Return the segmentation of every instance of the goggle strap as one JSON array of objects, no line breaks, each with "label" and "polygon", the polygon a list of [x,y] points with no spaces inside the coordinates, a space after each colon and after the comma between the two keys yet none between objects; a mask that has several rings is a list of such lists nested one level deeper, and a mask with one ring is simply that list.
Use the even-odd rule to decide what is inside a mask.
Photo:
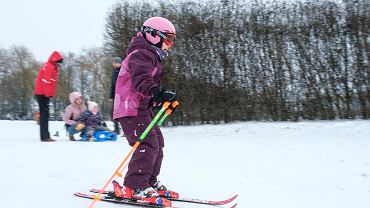
[{"label": "goggle strap", "polygon": [[[145,26],[143,26],[142,29],[142,31],[150,33],[153,37],[157,34],[158,35],[165,40],[167,39],[166,43],[167,42],[169,44],[173,44],[173,41],[175,37],[176,39],[176,35],[171,33],[170,33],[167,35],[166,35],[160,31],[157,30],[153,28]],[[169,41],[169,39],[172,39],[172,41]],[[168,37],[171,36],[173,37]]]}]

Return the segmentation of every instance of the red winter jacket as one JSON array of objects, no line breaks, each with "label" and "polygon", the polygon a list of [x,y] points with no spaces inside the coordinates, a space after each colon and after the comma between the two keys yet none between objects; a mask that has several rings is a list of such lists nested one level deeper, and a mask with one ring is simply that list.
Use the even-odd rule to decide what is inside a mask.
[{"label": "red winter jacket", "polygon": [[51,55],[48,60],[42,67],[39,71],[38,75],[35,82],[34,94],[37,95],[43,95],[47,97],[53,97],[56,95],[56,91],[58,75],[58,67],[56,63],[57,62],[61,60],[63,60],[63,58],[59,52],[55,51],[51,54]]}]

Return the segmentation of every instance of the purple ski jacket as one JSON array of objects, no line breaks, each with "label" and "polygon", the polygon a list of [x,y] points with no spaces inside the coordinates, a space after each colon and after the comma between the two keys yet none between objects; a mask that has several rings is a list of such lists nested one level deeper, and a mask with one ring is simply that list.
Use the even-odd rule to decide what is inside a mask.
[{"label": "purple ski jacket", "polygon": [[146,40],[140,32],[131,40],[129,48],[127,50],[127,55],[122,64],[120,72],[117,79],[115,96],[113,118],[117,119],[121,117],[136,116],[143,116],[150,115],[149,107],[153,89],[159,85],[164,75],[164,70],[161,61],[160,53]]}]

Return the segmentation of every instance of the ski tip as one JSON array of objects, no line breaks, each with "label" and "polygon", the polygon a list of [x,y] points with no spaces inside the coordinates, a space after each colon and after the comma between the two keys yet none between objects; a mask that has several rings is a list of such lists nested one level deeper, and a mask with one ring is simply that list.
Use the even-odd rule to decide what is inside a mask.
[{"label": "ski tip", "polygon": [[231,202],[231,201],[235,200],[238,196],[238,194],[237,194],[233,196],[229,199],[227,201]]},{"label": "ski tip", "polygon": [[85,194],[80,192],[76,192],[73,194],[77,196],[82,195],[87,195]]},{"label": "ski tip", "polygon": [[232,206],[229,208],[235,208],[238,204],[237,203]]},{"label": "ski tip", "polygon": [[235,200],[238,196],[238,194],[235,195],[230,198],[223,201],[217,201],[211,204],[216,205],[224,205],[230,203]]},{"label": "ski tip", "polygon": [[84,194],[80,192],[76,192],[75,191],[74,196],[81,197],[85,197],[85,194]]}]

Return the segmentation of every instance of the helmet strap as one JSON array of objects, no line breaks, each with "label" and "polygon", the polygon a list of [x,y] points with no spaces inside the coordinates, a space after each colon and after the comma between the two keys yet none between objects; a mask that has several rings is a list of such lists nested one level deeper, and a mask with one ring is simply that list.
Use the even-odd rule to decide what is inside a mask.
[{"label": "helmet strap", "polygon": [[163,43],[163,39],[164,38],[160,37],[160,40],[157,44],[153,45],[159,48],[161,48]]},{"label": "helmet strap", "polygon": [[159,48],[161,48],[163,43],[164,38],[160,36],[157,32],[158,31],[154,29],[149,27],[143,26],[141,30],[142,33],[145,39],[147,40],[146,35],[148,33],[153,37],[159,36],[160,37],[160,41],[156,44],[152,44],[152,43],[148,41],[151,44]]},{"label": "helmet strap", "polygon": [[149,27],[143,26],[141,30],[144,32],[151,34],[152,37],[156,37],[158,34],[157,35],[157,30],[154,29]]}]

